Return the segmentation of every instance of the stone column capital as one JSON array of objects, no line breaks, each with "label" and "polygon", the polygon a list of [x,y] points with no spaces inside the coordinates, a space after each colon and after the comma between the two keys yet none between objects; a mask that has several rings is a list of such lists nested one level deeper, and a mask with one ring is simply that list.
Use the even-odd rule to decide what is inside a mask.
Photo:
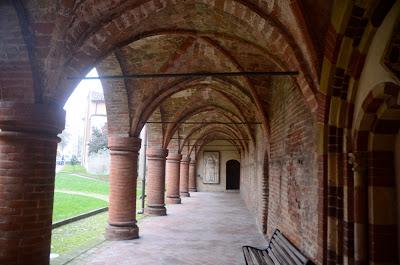
[{"label": "stone column capital", "polygon": [[108,138],[108,147],[112,153],[113,151],[128,152],[138,153],[140,149],[141,145],[141,139],[136,137],[123,136],[115,135],[110,135]]},{"label": "stone column capital", "polygon": [[179,163],[181,160],[182,159],[182,155],[178,153],[171,153],[173,154],[168,154],[167,159],[168,162]]},{"label": "stone column capital", "polygon": [[190,162],[190,156],[183,156],[181,160],[181,163],[189,164]]},{"label": "stone column capital", "polygon": [[165,160],[168,154],[168,150],[166,149],[154,147],[151,147],[147,149],[146,152],[147,159],[156,159],[156,160],[160,159]]},{"label": "stone column capital", "polygon": [[196,164],[196,160],[190,160],[190,164],[191,166],[195,166]]},{"label": "stone column capital", "polygon": [[8,101],[2,101],[0,104],[0,123],[1,135],[2,137],[9,136],[21,136],[41,138],[52,141],[59,141],[58,135],[65,127],[65,112],[61,107],[45,104],[37,104]]}]

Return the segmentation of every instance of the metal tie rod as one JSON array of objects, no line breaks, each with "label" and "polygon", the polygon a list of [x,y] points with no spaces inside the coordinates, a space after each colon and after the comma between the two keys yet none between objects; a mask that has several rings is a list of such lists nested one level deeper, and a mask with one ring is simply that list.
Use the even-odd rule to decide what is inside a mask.
[{"label": "metal tie rod", "polygon": [[249,71],[239,71],[237,72],[192,72],[170,73],[136,73],[121,75],[108,75],[96,77],[68,77],[67,79],[73,80],[77,79],[82,80],[95,80],[102,79],[100,80],[123,79],[134,79],[157,78],[185,77],[232,77],[243,76],[254,77],[277,76],[294,76],[300,73],[297,71]]},{"label": "metal tie rod", "polygon": [[232,144],[230,145],[206,145],[208,144],[203,145],[199,144],[194,144],[196,145],[183,145],[186,146],[210,146],[215,147],[230,146],[241,146],[239,145]]},{"label": "metal tie rod", "polygon": [[238,125],[243,124],[263,124],[260,122],[221,122],[217,121],[205,122],[182,122],[164,121],[148,121],[142,123],[155,124],[192,124],[234,124]]},{"label": "metal tie rod", "polygon": [[[236,138],[226,139],[228,138],[222,139],[223,138],[219,139],[220,138],[215,139],[199,138],[190,138],[187,140],[207,140],[205,139],[210,140],[228,140],[226,141],[233,140],[243,140],[248,141],[251,139],[246,139]],[[182,140],[186,139],[184,138],[173,137],[170,139]]]}]

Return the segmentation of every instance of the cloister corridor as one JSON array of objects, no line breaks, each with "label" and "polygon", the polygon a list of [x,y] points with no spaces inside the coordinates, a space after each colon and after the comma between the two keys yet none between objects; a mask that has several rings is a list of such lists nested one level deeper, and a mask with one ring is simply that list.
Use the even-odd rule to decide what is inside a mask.
[{"label": "cloister corridor", "polygon": [[[107,123],[107,147],[110,155],[108,214],[103,229],[106,242],[93,253],[75,260],[79,264],[244,264],[240,247],[244,245],[263,246],[263,237],[272,238],[277,228],[306,259],[318,265],[399,265],[400,258],[400,0],[46,0],[0,0],[0,265],[49,265],[50,261],[57,148],[61,133],[66,129],[66,113],[63,107],[81,81],[97,80],[103,88]],[[145,198],[144,214],[154,216],[137,223],[137,195],[141,154],[146,157]],[[240,189],[240,193],[225,193],[231,188]],[[95,68],[99,77],[87,76]],[[235,170],[228,169],[233,162]]]},{"label": "cloister corridor", "polygon": [[250,217],[250,213],[246,207],[238,192],[192,192],[191,197],[183,199],[182,204],[167,205],[168,215],[163,217],[149,217],[139,221],[141,232],[139,240],[123,241],[106,241],[97,247],[78,257],[68,264],[102,265],[115,264],[122,265],[127,264],[157,264],[161,265],[166,264],[182,265],[187,264],[197,265],[218,264],[244,264],[241,246],[247,244],[261,247],[265,246],[266,242],[262,234],[257,228],[255,219]]}]

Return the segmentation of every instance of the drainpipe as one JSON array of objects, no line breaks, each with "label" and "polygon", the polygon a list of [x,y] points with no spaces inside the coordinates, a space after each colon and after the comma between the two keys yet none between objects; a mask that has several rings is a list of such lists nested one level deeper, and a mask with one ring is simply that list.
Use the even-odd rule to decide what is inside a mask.
[{"label": "drainpipe", "polygon": [[141,206],[141,210],[136,213],[140,214],[144,214],[145,202],[145,196],[146,198],[145,191],[146,182],[147,164],[146,166],[147,158],[146,152],[147,150],[147,126],[145,126],[144,145],[144,159],[143,172],[142,187]]}]

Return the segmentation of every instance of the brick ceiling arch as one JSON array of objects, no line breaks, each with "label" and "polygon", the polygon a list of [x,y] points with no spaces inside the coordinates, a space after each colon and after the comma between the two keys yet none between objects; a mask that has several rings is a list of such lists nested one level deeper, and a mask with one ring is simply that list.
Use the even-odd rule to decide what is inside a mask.
[{"label": "brick ceiling arch", "polygon": [[247,145],[247,144],[242,141],[236,141],[232,139],[237,139],[239,136],[236,132],[219,127],[210,127],[206,130],[201,132],[197,135],[196,136],[196,140],[193,142],[191,142],[191,146],[189,150],[188,154],[191,154],[194,150],[196,153],[196,157],[198,153],[205,145],[206,145],[211,142],[217,140],[215,139],[226,138],[231,140],[225,140],[227,141],[237,148],[242,152],[243,151],[248,150]]},{"label": "brick ceiling arch", "polygon": [[[246,128],[246,126],[241,126],[233,124],[199,124],[201,125],[191,127],[188,133],[183,136],[183,141],[181,145],[181,146],[186,144],[191,140],[200,138],[206,135],[216,129],[219,129],[223,131],[229,131],[237,133],[237,138],[236,136],[235,141],[242,141],[245,145],[244,139],[248,139],[252,143],[254,144],[255,142],[253,137],[248,131],[243,129],[243,127]],[[234,122],[234,120],[230,118],[228,118],[228,120]],[[207,131],[207,133],[203,132]],[[240,139],[242,140],[237,140]]]},{"label": "brick ceiling arch", "polygon": [[[172,85],[167,85],[161,89],[161,93],[157,95],[157,97],[149,99],[145,102],[146,108],[141,112],[140,121],[141,122],[148,120],[154,110],[159,106],[166,100],[171,97],[175,94],[185,90],[189,90],[194,89],[203,90],[209,88],[224,94],[224,96],[239,105],[246,106],[246,110],[242,109],[243,112],[249,116],[256,116],[256,111],[253,106],[254,106],[252,98],[247,94],[245,92],[244,88],[236,82],[232,82],[235,80],[216,78],[195,78],[193,79],[184,79],[175,81],[170,84]],[[138,127],[135,131],[139,131],[142,128]]]},{"label": "brick ceiling arch", "polygon": [[[197,116],[200,117],[199,121],[211,122],[211,119],[215,122],[215,117],[210,119],[209,114],[217,109],[219,112],[223,112],[226,114],[225,116],[221,115],[218,116],[218,121],[225,122],[230,122],[226,115],[229,114],[236,118],[236,121],[243,122],[237,115],[229,110],[222,107],[218,105],[212,105],[209,104],[205,105],[201,105],[196,108],[189,108],[183,111],[172,124],[167,125],[165,136],[165,140],[164,144],[167,145],[170,140],[180,127],[179,123],[187,121],[192,117],[198,114],[202,114]],[[194,126],[189,126],[192,127]]]},{"label": "brick ceiling arch", "polygon": [[[214,71],[240,71],[244,69],[241,66],[229,52],[223,51],[213,43],[199,39],[195,39],[191,37],[183,38],[179,35],[179,41],[177,46],[175,33],[174,35],[174,44],[166,44],[171,36],[167,35],[163,35],[162,41],[159,40],[160,36],[149,38],[153,42],[155,37],[158,42],[148,43],[146,39],[134,43],[134,44],[122,49],[118,52],[120,60],[125,72],[129,73],[142,72],[173,72],[204,71],[215,69]],[[147,112],[146,116],[162,102],[170,93],[164,89],[163,85],[170,80],[128,80],[128,85],[132,90],[136,97],[136,102],[132,103],[141,115]],[[260,120],[265,116],[262,112],[262,108],[258,98],[251,84],[245,77],[240,78],[235,78],[236,82],[240,84],[240,88],[250,99],[255,107],[255,112],[260,112]],[[141,125],[145,119],[137,115],[133,115],[132,130],[136,135],[141,129]],[[157,47],[162,44],[163,54],[159,53]],[[274,69],[274,65],[268,64],[266,69]],[[173,80],[172,84],[179,85],[178,81]],[[267,128],[267,121],[264,119],[264,127]],[[207,55],[210,51],[213,55],[213,58]],[[193,58],[198,58],[199,61],[194,62]],[[174,91],[173,85],[168,86]],[[227,86],[226,91],[231,89]],[[137,96],[142,94],[142,98]],[[238,99],[238,94],[234,96]],[[259,55],[261,59],[263,55]],[[145,51],[143,47],[147,48]]]},{"label": "brick ceiling arch", "polygon": [[[214,131],[207,134],[209,135],[204,135],[202,139],[195,142],[196,148],[197,146],[199,147],[195,149],[193,145],[189,151],[189,155],[195,152],[195,156],[197,157],[200,151],[203,150],[204,146],[205,146],[211,142],[216,141],[214,140],[219,138],[217,137],[231,137],[229,134],[224,131],[223,132],[219,131]],[[239,153],[247,151],[248,150],[244,144],[239,142],[240,143],[235,142],[231,140],[226,140],[227,142],[232,144],[232,147],[237,149]]]},{"label": "brick ceiling arch", "polygon": [[[243,1],[225,1],[224,5],[220,6],[205,1],[195,1],[191,3],[180,2],[175,4],[166,0],[165,5],[156,6],[145,0],[140,6],[138,2],[116,9],[109,7],[105,13],[109,15],[108,20],[99,18],[103,8],[102,4],[97,4],[99,11],[94,15],[93,22],[73,20],[70,24],[71,28],[67,38],[70,44],[65,50],[70,56],[66,56],[63,72],[68,75],[79,75],[83,73],[92,65],[108,54],[114,49],[141,36],[146,33],[163,28],[179,29],[175,23],[179,20],[179,24],[183,29],[202,30],[209,31],[216,30],[223,33],[233,33],[251,42],[259,43],[278,56],[284,57],[287,64],[298,68],[302,72],[297,79],[302,88],[311,92],[303,91],[308,101],[313,101],[313,92],[315,88],[316,80],[307,80],[302,73],[308,73],[307,76],[318,76],[304,57],[313,57],[311,49],[306,56],[293,37],[283,27],[278,18],[271,17],[261,8]],[[54,81],[50,77],[47,88],[48,96],[52,97],[51,89],[57,86],[59,74],[54,74]],[[179,17],[167,20],[163,18],[174,17],[182,13],[191,18],[190,22]],[[218,29],[215,28],[216,17],[220,18]],[[237,15],[235,10],[241,10],[246,16]],[[260,28],[253,27],[254,22],[259,22]],[[83,4],[74,8],[82,9]],[[238,27],[237,21],[240,21],[240,27]],[[91,16],[85,20],[92,19]],[[185,12],[176,12],[181,10]]]}]

